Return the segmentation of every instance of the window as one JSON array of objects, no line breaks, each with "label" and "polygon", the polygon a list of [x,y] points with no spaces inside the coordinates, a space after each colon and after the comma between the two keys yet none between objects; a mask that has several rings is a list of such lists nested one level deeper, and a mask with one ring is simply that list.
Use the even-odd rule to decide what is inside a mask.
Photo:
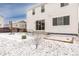
[{"label": "window", "polygon": [[70,20],[69,16],[64,16],[64,25],[69,25],[69,21],[70,23],[69,18]]},{"label": "window", "polygon": [[38,21],[38,30],[41,30],[41,21]]},{"label": "window", "polygon": [[35,15],[35,9],[33,9],[32,14],[33,15]]},{"label": "window", "polygon": [[39,20],[41,21],[36,21],[36,30],[45,30],[45,21],[43,20]]},{"label": "window", "polygon": [[45,30],[45,21],[43,19],[41,22],[41,29],[44,30]]},{"label": "window", "polygon": [[69,5],[69,3],[62,3],[60,4],[62,8],[63,7]]},{"label": "window", "polygon": [[69,25],[70,20],[69,22],[70,17],[68,16],[62,16],[64,17],[59,17],[53,18],[53,26],[62,25]]},{"label": "window", "polygon": [[57,25],[63,25],[63,17],[58,17],[57,20]]},{"label": "window", "polygon": [[45,6],[43,4],[41,7],[41,12],[45,12]]},{"label": "window", "polygon": [[16,26],[17,26],[17,25],[16,24]]},{"label": "window", "polygon": [[38,27],[38,21],[36,21],[36,30],[40,29]]},{"label": "window", "polygon": [[56,26],[57,24],[57,18],[53,18],[53,26]]},{"label": "window", "polygon": [[1,27],[1,23],[0,25]]}]

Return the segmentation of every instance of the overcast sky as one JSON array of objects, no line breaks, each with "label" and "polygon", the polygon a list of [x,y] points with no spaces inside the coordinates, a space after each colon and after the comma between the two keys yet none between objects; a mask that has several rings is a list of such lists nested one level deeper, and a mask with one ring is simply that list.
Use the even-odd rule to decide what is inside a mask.
[{"label": "overcast sky", "polygon": [[3,16],[5,20],[5,22],[8,22],[10,20],[14,20],[25,19],[26,17],[26,9],[30,6],[34,4],[30,3],[3,3],[1,4],[0,2],[0,16]]}]

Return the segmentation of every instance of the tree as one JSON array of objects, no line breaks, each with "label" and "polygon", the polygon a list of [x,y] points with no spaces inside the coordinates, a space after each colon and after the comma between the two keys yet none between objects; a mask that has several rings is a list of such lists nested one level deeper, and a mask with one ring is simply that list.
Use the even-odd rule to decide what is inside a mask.
[{"label": "tree", "polygon": [[31,32],[33,33],[34,37],[33,41],[36,47],[37,50],[39,44],[41,43],[41,39],[43,38],[44,32],[38,31],[34,32],[36,31]]},{"label": "tree", "polygon": [[12,21],[9,21],[9,25],[11,27],[9,27],[11,35],[12,33]]}]

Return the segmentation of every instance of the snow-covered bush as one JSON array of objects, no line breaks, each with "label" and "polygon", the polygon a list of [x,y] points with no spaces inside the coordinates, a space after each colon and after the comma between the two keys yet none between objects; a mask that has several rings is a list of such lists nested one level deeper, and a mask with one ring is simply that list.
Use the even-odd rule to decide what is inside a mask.
[{"label": "snow-covered bush", "polygon": [[26,35],[22,35],[22,39],[26,39]]},{"label": "snow-covered bush", "polygon": [[41,40],[43,37],[44,32],[38,31],[33,31],[32,33],[33,37],[34,35],[33,42],[35,45],[37,50],[39,44],[41,43]]}]

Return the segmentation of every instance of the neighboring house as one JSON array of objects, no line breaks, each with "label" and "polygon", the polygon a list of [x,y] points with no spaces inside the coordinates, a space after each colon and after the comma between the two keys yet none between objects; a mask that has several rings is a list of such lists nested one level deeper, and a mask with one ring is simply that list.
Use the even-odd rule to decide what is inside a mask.
[{"label": "neighboring house", "polygon": [[15,32],[26,32],[26,22],[23,20],[19,20],[15,21],[9,21],[9,24],[5,24],[4,31],[2,32],[12,32],[10,31]]},{"label": "neighboring house", "polygon": [[3,32],[10,32],[9,25],[9,24],[4,23],[4,17],[2,16],[0,16],[0,33]]},{"label": "neighboring house", "polygon": [[14,29],[18,32],[23,31],[21,32],[26,31],[26,22],[23,20],[19,20],[17,21],[12,22],[12,28],[16,28]]},{"label": "neighboring house", "polygon": [[4,24],[4,20],[3,16],[0,16],[0,28],[3,28]]},{"label": "neighboring house", "polygon": [[78,35],[79,33],[79,22],[78,24]]},{"label": "neighboring house", "polygon": [[27,10],[27,31],[31,30],[30,31],[32,30],[35,31],[42,31],[46,32],[50,34],[58,34],[73,35],[78,35],[78,26],[79,12],[79,4],[75,3],[46,3],[44,4],[36,4],[32,6],[32,7]]},{"label": "neighboring house", "polygon": [[20,21],[13,23],[13,27],[23,29],[27,28],[26,27],[26,22],[24,21]]}]

